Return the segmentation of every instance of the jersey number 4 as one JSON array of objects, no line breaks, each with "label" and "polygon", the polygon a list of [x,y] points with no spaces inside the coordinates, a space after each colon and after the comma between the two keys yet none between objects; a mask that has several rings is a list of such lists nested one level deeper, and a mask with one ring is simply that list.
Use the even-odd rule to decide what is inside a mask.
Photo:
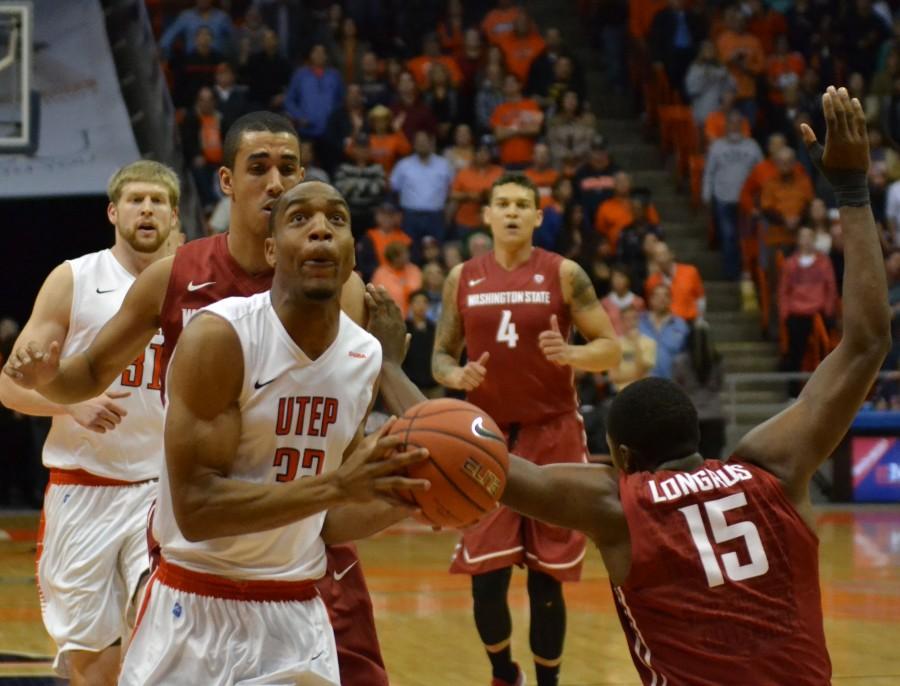
[{"label": "jersey number 4", "polygon": [[743,538],[749,555],[749,562],[741,565],[737,552],[728,552],[718,556],[709,538],[700,506],[696,504],[678,509],[687,521],[693,540],[698,552],[710,587],[715,587],[724,584],[723,567],[728,579],[735,582],[761,576],[768,572],[769,564],[757,527],[751,521],[741,521],[728,524],[725,518],[726,512],[745,506],[747,502],[745,494],[741,492],[717,500],[705,502],[703,505],[714,540],[719,544]]},{"label": "jersey number 4", "polygon": [[496,337],[496,341],[502,343],[506,343],[509,348],[515,348],[519,337],[516,331],[516,326],[512,321],[512,311],[504,309],[502,312],[502,316]]},{"label": "jersey number 4", "polygon": [[[129,367],[124,370],[121,376],[121,385],[127,387],[139,387],[143,384],[144,376],[145,362],[146,352],[135,359]],[[156,390],[161,390],[162,348],[161,344],[151,343],[149,347],[152,351],[153,360],[151,377],[147,385],[147,389]]]}]

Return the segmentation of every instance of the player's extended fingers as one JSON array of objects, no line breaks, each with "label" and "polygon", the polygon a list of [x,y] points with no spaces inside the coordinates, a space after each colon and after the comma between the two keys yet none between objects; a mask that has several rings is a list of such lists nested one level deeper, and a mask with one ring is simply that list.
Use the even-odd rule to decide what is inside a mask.
[{"label": "player's extended fingers", "polygon": [[27,347],[19,347],[15,353],[14,360],[18,368],[32,364],[32,357]]},{"label": "player's extended fingers", "polygon": [[483,367],[486,365],[490,357],[490,352],[486,351],[478,358],[477,363]]},{"label": "player's extended fingers", "polygon": [[817,138],[815,133],[809,125],[805,123],[801,123],[800,126],[801,134],[805,145],[809,147],[817,142]]},{"label": "player's extended fingers", "polygon": [[106,400],[103,404],[103,406],[110,414],[115,416],[117,421],[119,421],[128,414],[127,410],[120,405],[111,401]]},{"label": "player's extended fingers", "polygon": [[558,323],[557,315],[553,314],[550,319],[551,329],[554,332],[561,335],[561,332]]},{"label": "player's extended fingers", "polygon": [[826,121],[828,133],[829,132],[833,131],[837,125],[835,111],[833,94],[836,96],[835,90],[833,86],[829,86],[822,98],[822,105],[824,117]]},{"label": "player's extended fingers", "polygon": [[[386,476],[380,478],[376,481],[374,486],[375,490],[384,493],[399,491],[412,491],[423,492],[429,490],[431,486],[431,482],[425,479],[412,479],[407,477],[395,476]],[[403,504],[415,510],[415,506],[411,506],[407,503]]]},{"label": "player's extended fingers", "polygon": [[104,428],[109,431],[114,430],[118,422],[108,413],[102,412],[93,420],[92,424]]},{"label": "player's extended fingers", "polygon": [[404,438],[400,433],[378,437],[371,452],[369,459],[375,461],[382,460],[386,455],[404,443]]},{"label": "player's extended fingers", "polygon": [[867,141],[867,127],[865,113],[859,99],[855,97],[851,99],[851,116],[852,124],[859,141]]},{"label": "player's extended fingers", "polygon": [[108,398],[113,399],[121,399],[129,397],[133,394],[127,391],[107,391],[105,394]]},{"label": "player's extended fingers", "polygon": [[422,461],[428,458],[428,450],[424,448],[414,448],[416,449],[395,452],[385,459],[373,465],[373,474],[378,477],[384,476],[390,474],[401,472],[411,465]]},{"label": "player's extended fingers", "polygon": [[846,89],[842,87],[838,89],[834,98],[834,106],[837,125],[837,132],[841,140],[850,140],[850,132],[848,124],[848,98]]}]

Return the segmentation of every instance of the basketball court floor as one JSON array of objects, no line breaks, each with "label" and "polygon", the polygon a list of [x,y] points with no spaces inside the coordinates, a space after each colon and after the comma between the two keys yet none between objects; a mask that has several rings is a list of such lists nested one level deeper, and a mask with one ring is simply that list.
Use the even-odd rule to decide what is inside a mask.
[{"label": "basketball court floor", "polygon": [[[446,570],[457,536],[452,532],[434,532],[414,524],[401,525],[359,545],[373,597],[383,650],[394,686],[487,686],[490,672],[472,622],[467,577],[449,575]],[[900,507],[825,508],[818,512],[818,531],[821,542],[821,574],[826,632],[837,686],[900,686]],[[37,514],[0,515],[0,686],[62,683],[49,679],[52,646],[42,627],[34,578],[34,554]],[[605,570],[598,554],[592,549],[586,560],[584,580],[565,589],[569,609],[568,634],[560,686],[638,686],[637,680],[613,606]],[[531,669],[527,635],[528,607],[523,574],[515,574],[511,595],[514,625],[513,657]]]}]

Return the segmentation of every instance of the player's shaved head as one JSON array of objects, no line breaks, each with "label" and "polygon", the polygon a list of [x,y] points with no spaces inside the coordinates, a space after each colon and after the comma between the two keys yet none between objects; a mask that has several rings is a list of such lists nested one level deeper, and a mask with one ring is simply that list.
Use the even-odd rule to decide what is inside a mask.
[{"label": "player's shaved head", "polygon": [[652,471],[665,462],[689,456],[698,451],[700,437],[698,416],[695,407],[683,389],[669,379],[651,377],[631,383],[617,395],[610,408],[607,424],[607,429],[610,447],[615,455],[621,445],[628,449],[630,458],[627,465],[619,465],[629,471]]},{"label": "player's shaved head", "polygon": [[350,211],[349,206],[342,194],[332,185],[316,180],[302,181],[286,191],[281,195],[273,206],[269,221],[269,234],[274,235],[279,225],[283,224],[285,215],[292,206],[304,203],[314,199],[322,199],[333,205],[342,207],[349,216]]}]

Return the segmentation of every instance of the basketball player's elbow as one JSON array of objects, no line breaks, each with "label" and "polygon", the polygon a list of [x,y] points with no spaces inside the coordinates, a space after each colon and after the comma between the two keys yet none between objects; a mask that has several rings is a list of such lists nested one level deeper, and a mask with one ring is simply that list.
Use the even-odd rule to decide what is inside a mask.
[{"label": "basketball player's elbow", "polygon": [[193,486],[182,489],[177,496],[174,488],[172,492],[172,500],[174,516],[180,532],[185,539],[190,542],[199,542],[214,538],[223,534],[217,532],[217,528],[222,522],[220,514],[215,512],[215,508],[210,507],[210,499],[202,487]]}]

